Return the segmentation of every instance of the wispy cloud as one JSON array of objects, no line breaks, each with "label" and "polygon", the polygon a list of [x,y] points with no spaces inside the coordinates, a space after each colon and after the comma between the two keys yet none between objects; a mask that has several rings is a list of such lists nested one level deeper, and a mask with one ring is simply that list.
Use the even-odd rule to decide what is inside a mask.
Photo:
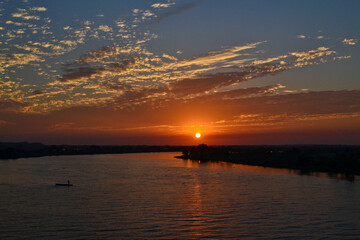
[{"label": "wispy cloud", "polygon": [[[264,51],[268,41],[259,41],[225,47],[188,58],[170,53],[148,51],[147,43],[158,36],[147,29],[138,28],[143,24],[162,21],[167,18],[199,6],[203,1],[198,1],[177,6],[172,2],[151,4],[148,9],[133,9],[126,15],[106,24],[97,17],[92,19],[84,19],[72,25],[60,26],[61,34],[55,34],[50,26],[51,19],[46,16],[48,8],[39,6],[16,8],[5,24],[11,26],[3,31],[7,38],[0,53],[0,73],[4,84],[0,84],[0,100],[14,106],[13,99],[27,106],[20,111],[39,112],[47,112],[82,105],[99,105],[110,102],[113,108],[121,108],[138,106],[152,102],[171,101],[187,101],[191,99],[224,96],[230,97],[236,93],[243,98],[248,90],[240,87],[242,82],[316,64],[324,63],[329,60],[338,60],[349,56],[338,56],[336,51],[324,45],[310,50],[297,49],[270,55]],[[39,80],[34,84],[25,84],[28,80],[14,78],[16,71],[31,68]],[[88,49],[94,42],[109,42],[106,47]],[[279,89],[272,91],[268,89],[256,93],[260,95],[279,94]],[[357,41],[354,39],[344,39],[343,44],[350,44]],[[30,36],[31,40],[24,41],[25,36]],[[40,19],[31,19],[35,15]],[[307,38],[304,34],[298,38]],[[288,89],[280,93],[292,91]],[[177,50],[178,55],[183,52]]]},{"label": "wispy cloud", "polygon": [[0,101],[0,112],[27,112],[27,107],[31,106],[32,105],[31,103],[27,103],[14,100],[10,100],[6,101]]},{"label": "wispy cloud", "polygon": [[89,64],[79,63],[78,62],[70,64],[66,64],[64,70],[65,74],[61,76],[58,80],[61,82],[78,81],[87,80],[96,77],[105,77],[107,74],[112,76],[117,73],[122,72],[126,70],[135,63],[135,60],[124,60],[121,62],[116,62],[110,63],[105,66],[98,67],[94,66],[90,66]]},{"label": "wispy cloud", "polygon": [[354,45],[358,42],[357,41],[356,39],[350,39],[344,38],[346,39],[343,39],[342,43],[345,45]]},{"label": "wispy cloud", "polygon": [[167,8],[175,4],[176,3],[155,3],[151,5],[151,7],[156,8]]},{"label": "wispy cloud", "polygon": [[301,62],[314,59],[320,57],[327,56],[337,53],[334,51],[328,49],[330,48],[324,47],[320,47],[315,50],[305,51],[297,52],[293,52],[290,54],[298,58],[296,60],[297,62]]},{"label": "wispy cloud", "polygon": [[38,11],[41,12],[46,11],[48,10],[44,7],[31,7],[30,10],[33,11]]},{"label": "wispy cloud", "polygon": [[[85,95],[94,104],[101,104],[106,99],[113,99],[117,105],[112,106],[122,108],[167,99],[189,99],[206,95],[216,94],[222,88],[268,75],[272,75],[295,68],[314,64],[320,59],[336,53],[323,46],[313,50],[298,52],[291,52],[287,54],[263,59],[252,60],[246,58],[249,54],[243,54],[244,51],[254,50],[264,42],[259,42],[240,46],[236,46],[190,59],[179,59],[163,53],[162,57],[139,50],[134,51],[115,45],[98,49],[84,54],[74,61],[63,64],[63,73],[48,86],[54,89],[44,89],[46,96],[57,96],[50,93],[54,92],[59,93],[59,88],[65,87],[63,94],[74,91],[74,89],[91,91]],[[83,94],[75,95],[72,92],[73,100],[67,99],[66,105],[72,104],[77,105],[81,102],[76,96],[86,99]],[[48,107],[44,104],[36,104],[37,110],[42,106],[48,109],[53,105],[55,110],[60,106],[58,101],[48,101]],[[34,100],[34,96],[43,97],[42,94],[33,94],[28,97]],[[101,98],[97,95],[102,94]]]},{"label": "wispy cloud", "polygon": [[[168,18],[182,13],[198,6],[202,4],[204,2],[202,1],[196,1],[192,3],[187,3],[176,7],[162,14],[159,14],[157,18],[155,18],[152,22],[152,24],[156,24],[161,22]],[[159,5],[154,5],[157,6],[161,6]],[[161,5],[164,6],[166,5]],[[152,6],[154,6],[153,4]]]}]

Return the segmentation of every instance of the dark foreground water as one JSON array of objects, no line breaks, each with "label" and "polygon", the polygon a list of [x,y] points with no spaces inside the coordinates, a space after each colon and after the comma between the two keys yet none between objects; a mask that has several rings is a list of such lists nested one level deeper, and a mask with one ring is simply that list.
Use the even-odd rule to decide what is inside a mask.
[{"label": "dark foreground water", "polygon": [[[222,239],[226,238],[263,239],[275,238],[302,239],[360,239],[360,181],[353,182],[335,179],[291,174],[286,171],[220,163],[201,164],[172,158],[177,153],[147,153],[139,154],[46,157],[4,161],[0,161],[0,239],[195,239],[199,238]],[[74,187],[54,187],[55,182],[66,182],[69,178]]]}]

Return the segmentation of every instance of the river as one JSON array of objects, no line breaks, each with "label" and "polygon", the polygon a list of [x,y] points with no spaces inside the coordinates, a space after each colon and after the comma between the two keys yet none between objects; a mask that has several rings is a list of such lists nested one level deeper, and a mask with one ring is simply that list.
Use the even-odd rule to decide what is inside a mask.
[{"label": "river", "polygon": [[[137,154],[84,155],[80,156],[57,156],[0,161],[0,239],[197,239],[201,238],[214,239],[356,239],[360,238],[360,181],[349,181],[323,177],[297,175],[285,170],[221,163],[206,163],[172,158],[180,153],[142,153]],[[69,179],[74,186],[70,187],[54,186],[57,182],[66,183]]]}]

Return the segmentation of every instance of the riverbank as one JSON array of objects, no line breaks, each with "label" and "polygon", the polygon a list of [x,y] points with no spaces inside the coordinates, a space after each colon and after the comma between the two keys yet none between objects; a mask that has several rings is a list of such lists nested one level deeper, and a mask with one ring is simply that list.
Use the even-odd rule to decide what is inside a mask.
[{"label": "riverbank", "polygon": [[320,145],[278,146],[221,146],[213,147],[202,144],[195,147],[188,147],[183,150],[183,154],[176,158],[205,161],[221,161],[249,165],[277,168],[282,168],[294,170],[299,170],[305,174],[312,172],[323,172],[333,174],[360,175],[360,146],[346,146]]},{"label": "riverbank", "polygon": [[25,142],[15,143],[6,143],[0,142],[0,160],[48,156],[71,155],[115,154],[128,153],[167,152],[182,152],[182,156],[176,156],[176,158],[205,161],[220,161],[257,166],[298,170],[305,174],[313,172],[323,172],[331,174],[360,175],[360,146],[332,145],[299,145],[277,146],[208,146],[204,144],[197,146],[149,146],[145,145],[137,146],[109,146],[87,145],[46,145],[39,143],[29,143]]},{"label": "riverbank", "polygon": [[0,142],[0,160],[15,159],[22,158],[39,157],[48,156],[71,155],[82,155],[105,154],[135,153],[158,152],[180,152],[185,148],[182,146],[150,146],[146,145],[130,146],[114,146],[84,145],[46,145],[39,143],[17,142],[19,143],[8,143]]}]

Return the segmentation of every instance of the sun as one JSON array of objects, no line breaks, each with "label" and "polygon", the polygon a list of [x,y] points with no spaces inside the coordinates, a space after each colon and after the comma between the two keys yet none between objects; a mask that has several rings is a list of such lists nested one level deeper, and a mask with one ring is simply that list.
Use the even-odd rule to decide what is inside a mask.
[{"label": "sun", "polygon": [[195,136],[196,138],[200,138],[201,136],[201,134],[200,133],[196,133]]}]

